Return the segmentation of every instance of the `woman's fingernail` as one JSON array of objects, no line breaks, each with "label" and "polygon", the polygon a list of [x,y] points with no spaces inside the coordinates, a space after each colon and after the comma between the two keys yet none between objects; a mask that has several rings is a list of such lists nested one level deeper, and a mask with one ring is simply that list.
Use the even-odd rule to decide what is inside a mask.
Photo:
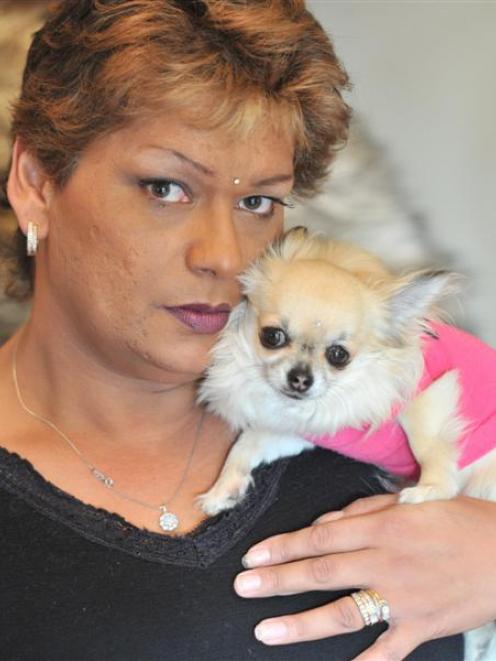
[{"label": "woman's fingernail", "polygon": [[255,637],[262,642],[272,642],[281,641],[285,639],[287,635],[287,626],[282,622],[262,622],[254,629]]},{"label": "woman's fingernail", "polygon": [[250,550],[242,559],[242,563],[245,568],[252,568],[269,562],[271,556],[269,550],[265,548],[266,549],[262,549]]},{"label": "woman's fingernail", "polygon": [[243,595],[247,595],[255,593],[259,589],[261,585],[261,577],[257,574],[249,573],[238,575],[235,581],[235,586],[237,592]]},{"label": "woman's fingernail", "polygon": [[329,522],[340,519],[344,516],[344,512],[342,511],[334,511],[336,512],[331,512],[323,515],[318,518],[314,521],[313,520],[312,525],[318,525],[324,523]]}]

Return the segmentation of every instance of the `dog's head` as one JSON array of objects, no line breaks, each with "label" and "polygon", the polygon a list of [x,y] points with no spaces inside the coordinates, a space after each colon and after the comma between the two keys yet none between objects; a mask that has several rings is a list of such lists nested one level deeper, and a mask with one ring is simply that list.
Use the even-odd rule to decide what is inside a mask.
[{"label": "dog's head", "polygon": [[399,278],[392,275],[377,258],[362,249],[342,243],[333,242],[298,229],[287,234],[267,251],[240,279],[252,313],[247,315],[248,335],[265,379],[278,392],[291,399],[308,400],[324,398],[330,389],[340,391],[334,386],[345,385],[348,393],[355,383],[358,390],[364,378],[370,384],[374,369],[381,365],[389,355],[392,370],[402,348],[408,349],[417,341],[422,329],[422,322],[438,299],[450,289],[453,279],[452,274],[441,271],[421,271]]}]

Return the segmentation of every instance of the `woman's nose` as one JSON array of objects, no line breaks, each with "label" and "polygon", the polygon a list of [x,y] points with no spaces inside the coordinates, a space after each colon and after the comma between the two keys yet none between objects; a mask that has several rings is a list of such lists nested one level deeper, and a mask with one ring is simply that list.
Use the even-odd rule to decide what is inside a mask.
[{"label": "woman's nose", "polygon": [[202,217],[195,224],[195,234],[187,255],[188,266],[192,271],[210,274],[220,278],[232,278],[239,274],[243,267],[243,256],[240,239],[235,226],[232,208],[222,211],[218,210]]}]

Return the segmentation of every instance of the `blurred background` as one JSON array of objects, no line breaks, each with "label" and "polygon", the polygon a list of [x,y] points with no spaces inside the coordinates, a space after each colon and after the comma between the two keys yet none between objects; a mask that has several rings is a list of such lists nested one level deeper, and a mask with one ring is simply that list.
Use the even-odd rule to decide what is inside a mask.
[{"label": "blurred background", "polygon": [[337,51],[355,86],[349,97],[350,103],[365,124],[390,167],[391,182],[403,207],[415,216],[424,230],[423,240],[455,268],[467,276],[463,294],[452,311],[458,323],[477,332],[492,345],[496,345],[496,303],[494,293],[496,275],[496,2],[415,1],[404,2],[309,0],[308,5],[334,40]]},{"label": "blurred background", "polygon": [[[462,294],[448,305],[452,320],[496,346],[496,306],[493,302],[493,285],[496,281],[496,132],[494,127],[496,114],[496,2],[427,1],[309,0],[307,4],[329,33],[355,87],[346,97],[355,111],[349,144],[338,156],[325,189],[318,197],[289,213],[288,225],[303,223],[325,231],[334,237],[354,241],[378,253],[394,269],[400,271],[419,266],[449,267],[465,275]],[[0,0],[0,172],[7,170],[10,147],[8,136],[8,103],[17,94],[27,45],[48,4],[45,0]],[[0,342],[7,337],[26,314],[26,307],[8,301],[0,295]],[[5,212],[0,213],[0,238],[9,232],[14,219]]]}]

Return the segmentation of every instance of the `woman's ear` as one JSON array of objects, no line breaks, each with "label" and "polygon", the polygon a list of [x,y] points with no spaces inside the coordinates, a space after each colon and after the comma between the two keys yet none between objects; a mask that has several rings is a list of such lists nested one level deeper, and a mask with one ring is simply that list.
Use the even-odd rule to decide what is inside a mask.
[{"label": "woman's ear", "polygon": [[54,190],[53,184],[47,175],[36,157],[25,148],[21,139],[17,138],[13,148],[11,167],[7,184],[7,194],[9,202],[17,217],[22,232],[27,235],[28,223],[32,222],[38,226],[38,236],[40,240],[47,237],[49,229],[49,209]]}]

